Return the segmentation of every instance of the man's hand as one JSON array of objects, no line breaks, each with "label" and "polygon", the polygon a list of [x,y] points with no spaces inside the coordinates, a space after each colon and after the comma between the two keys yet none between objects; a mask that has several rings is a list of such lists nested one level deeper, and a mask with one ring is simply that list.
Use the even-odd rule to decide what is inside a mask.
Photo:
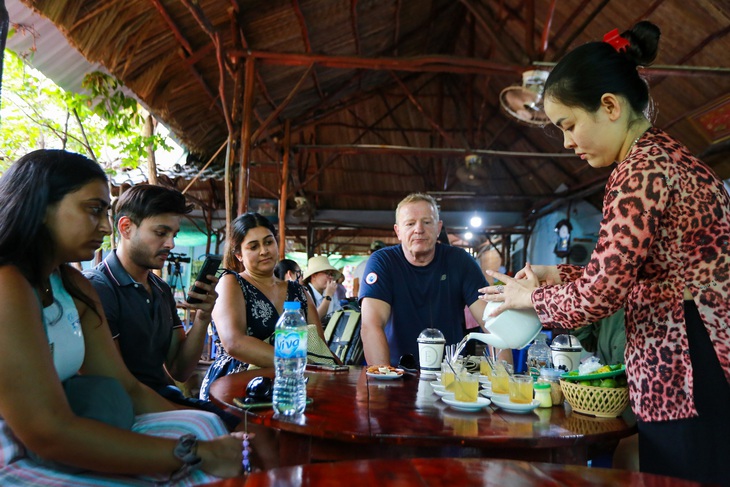
[{"label": "man's hand", "polygon": [[332,280],[327,283],[327,284],[322,294],[324,296],[328,296],[331,298],[333,298],[337,289],[337,282],[333,280]]},{"label": "man's hand", "polygon": [[210,285],[200,281],[196,281],[195,285],[206,293],[204,294],[199,292],[189,291],[188,296],[200,299],[201,301],[193,304],[186,302],[181,303],[183,308],[196,311],[195,316],[195,321],[200,321],[207,325],[211,320],[211,314],[216,302],[218,295],[215,289],[219,279],[213,275],[207,276],[210,281]]}]

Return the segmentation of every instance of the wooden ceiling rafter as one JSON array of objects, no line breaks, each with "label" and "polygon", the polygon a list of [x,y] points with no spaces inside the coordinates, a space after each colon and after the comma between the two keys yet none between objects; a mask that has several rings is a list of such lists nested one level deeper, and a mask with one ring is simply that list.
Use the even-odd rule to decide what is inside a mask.
[{"label": "wooden ceiling rafter", "polygon": [[584,32],[586,28],[605,7],[609,4],[610,0],[601,0],[601,2],[590,12],[588,16],[573,32],[563,44],[560,49],[558,49],[555,55],[556,60],[562,58],[563,56],[571,46],[574,41]]},{"label": "wooden ceiling rafter", "polygon": [[394,26],[393,41],[393,46],[392,55],[397,57],[399,49],[400,27],[400,18],[401,4],[402,0],[396,0],[395,4],[394,15],[394,20],[393,22]]},{"label": "wooden ceiling rafter", "polygon": [[375,153],[390,154],[410,154],[452,156],[462,157],[468,155],[474,155],[491,156],[520,159],[578,158],[574,153],[540,153],[520,151],[507,151],[461,148],[410,147],[406,146],[358,144],[347,144],[313,145],[301,144],[293,146],[297,151],[306,151],[314,153],[333,152],[338,152],[342,155]]},{"label": "wooden ceiling rafter", "polygon": [[[573,10],[566,18],[564,22],[556,31],[549,43],[548,47],[552,46],[554,50],[558,50],[557,43],[573,24],[578,18],[580,13],[584,11],[587,6],[592,0],[582,0],[582,2],[578,5]],[[557,59],[557,54],[552,57]]]},{"label": "wooden ceiling rafter", "polygon": [[[722,38],[730,33],[730,24],[721,29],[710,34],[701,41],[693,48],[684,55],[676,62],[673,64],[676,68],[685,64],[704,49],[708,45],[714,41]],[[668,75],[663,75],[659,74],[653,82],[651,87],[655,87],[661,83],[669,77]]]},{"label": "wooden ceiling rafter", "polygon": [[[236,40],[234,44],[238,43],[244,49],[249,49],[249,44],[240,17],[240,7],[236,0],[230,0],[232,7],[233,15],[231,18],[231,28],[232,32],[231,37]],[[265,82],[258,69],[256,72],[256,80],[259,88],[259,92],[270,106],[273,110],[276,108],[276,104],[270,95]],[[262,118],[254,108],[257,119],[261,122]]]},{"label": "wooden ceiling rafter", "polygon": [[[318,99],[316,103],[310,106],[292,122],[292,126],[301,129],[311,123],[315,123],[322,117],[321,113],[327,113],[324,116],[329,115],[347,107],[350,103],[346,100],[339,100],[340,94],[346,91],[357,83],[360,78],[364,75],[364,71],[359,71],[354,76],[350,77],[338,87],[330,92],[323,98]],[[332,100],[336,100],[337,104],[341,105],[339,109],[327,109],[327,103]],[[358,93],[354,92],[352,98],[356,97],[365,98],[370,96],[370,94]]]},{"label": "wooden ceiling rafter", "polygon": [[[306,20],[299,4],[299,0],[291,0],[292,7],[300,27],[300,30],[304,47],[305,53],[310,54],[312,53],[311,43],[309,37],[309,31],[307,27]],[[313,82],[321,100],[325,97],[322,90],[315,70],[312,73]]]},{"label": "wooden ceiling rafter", "polygon": [[[410,139],[408,133],[411,129],[406,130],[395,115],[394,110],[390,105],[389,101],[382,91],[379,91],[377,95],[383,105],[386,109],[386,113],[390,114],[390,119],[394,126],[391,130],[397,131],[401,136],[405,145],[411,145]],[[423,132],[432,133],[432,128],[426,128]],[[387,131],[388,129],[380,126],[379,131]],[[386,138],[381,135],[381,140]],[[400,99],[404,101],[404,97]]]},{"label": "wooden ceiling rafter", "polygon": [[526,11],[525,40],[525,47],[524,51],[528,59],[531,61],[535,59],[535,49],[534,45],[535,29],[535,0],[524,0],[524,10]]},{"label": "wooden ceiling rafter", "polygon": [[508,46],[507,41],[508,36],[502,36],[497,34],[502,29],[488,21],[486,17],[479,12],[471,0],[458,0],[474,17],[477,22],[482,28],[484,33],[488,35],[492,42],[498,46],[502,52],[506,53],[508,58],[513,62],[519,63],[523,61],[520,57],[522,54],[516,46],[512,45]]},{"label": "wooden ceiling rafter", "polygon": [[472,74],[488,74],[512,76],[516,74],[520,76],[526,67],[519,65],[513,65],[480,59],[470,59],[458,56],[444,55],[433,55],[402,58],[341,56],[301,53],[287,53],[255,50],[243,51],[231,50],[230,55],[236,57],[256,57],[261,63],[282,66],[305,66],[313,63],[325,67],[343,69],[364,69],[380,71],[384,70],[418,72]]},{"label": "wooden ceiling rafter", "polygon": [[551,0],[543,27],[540,41],[540,45],[538,51],[537,59],[543,62],[545,57],[549,46],[550,32],[557,4],[557,0]]},{"label": "wooden ceiling rafter", "polygon": [[392,70],[389,74],[398,85],[411,103],[418,111],[425,118],[438,134],[440,134],[443,139],[453,146],[457,145],[454,139],[447,133],[443,129],[433,118],[418,101],[403,82]]},{"label": "wooden ceiling rafter", "polygon": [[358,24],[358,17],[357,8],[358,0],[350,0],[350,20],[353,38],[354,46],[354,50],[355,54],[359,56],[361,55],[360,38]]},{"label": "wooden ceiling rafter", "polygon": [[[373,130],[373,126],[369,126],[365,125],[361,130],[370,132],[377,138],[382,141],[387,143],[388,139],[378,132],[380,131]],[[365,121],[356,114],[352,109],[348,109],[348,113],[359,122],[365,123]],[[399,159],[410,167],[415,170],[415,168],[412,164],[410,160],[404,156],[399,155]]]},{"label": "wooden ceiling rafter", "polygon": [[640,21],[645,19],[649,17],[659,6],[665,2],[665,0],[655,0],[653,4],[652,4],[640,15],[633,20],[630,25],[634,25]]},{"label": "wooden ceiling rafter", "polygon": [[314,65],[310,64],[306,69],[304,73],[297,82],[286,97],[282,101],[257,128],[252,135],[251,142],[255,143],[263,131],[267,129],[271,122],[279,116],[283,110],[287,107],[294,97],[299,91],[303,83],[313,70]]}]

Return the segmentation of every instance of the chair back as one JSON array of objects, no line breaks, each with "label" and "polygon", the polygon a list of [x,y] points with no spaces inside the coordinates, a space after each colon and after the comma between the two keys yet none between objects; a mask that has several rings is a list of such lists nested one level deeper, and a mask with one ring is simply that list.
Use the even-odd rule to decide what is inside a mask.
[{"label": "chair back", "polygon": [[361,316],[359,312],[353,310],[343,309],[333,313],[329,321],[325,330],[325,338],[330,349],[345,365],[360,365],[364,356],[360,334],[361,322]]}]

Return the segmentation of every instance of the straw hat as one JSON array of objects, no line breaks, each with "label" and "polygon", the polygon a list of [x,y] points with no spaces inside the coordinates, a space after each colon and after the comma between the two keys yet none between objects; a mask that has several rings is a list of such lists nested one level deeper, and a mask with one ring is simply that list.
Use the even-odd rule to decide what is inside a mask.
[{"label": "straw hat", "polygon": [[341,273],[329,263],[327,256],[315,256],[309,259],[306,271],[303,276],[303,280],[307,280],[311,276],[319,272],[334,271],[338,275],[337,279]]}]

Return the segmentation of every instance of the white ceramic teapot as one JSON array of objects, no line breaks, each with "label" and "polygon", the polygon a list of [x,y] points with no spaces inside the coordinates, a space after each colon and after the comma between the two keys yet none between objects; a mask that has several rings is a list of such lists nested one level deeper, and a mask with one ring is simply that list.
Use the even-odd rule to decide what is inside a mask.
[{"label": "white ceramic teapot", "polygon": [[542,325],[534,310],[507,310],[495,317],[488,316],[502,303],[496,302],[488,302],[483,315],[486,330],[490,333],[471,333],[467,335],[467,339],[475,339],[497,348],[521,349],[529,345],[542,330]]}]

